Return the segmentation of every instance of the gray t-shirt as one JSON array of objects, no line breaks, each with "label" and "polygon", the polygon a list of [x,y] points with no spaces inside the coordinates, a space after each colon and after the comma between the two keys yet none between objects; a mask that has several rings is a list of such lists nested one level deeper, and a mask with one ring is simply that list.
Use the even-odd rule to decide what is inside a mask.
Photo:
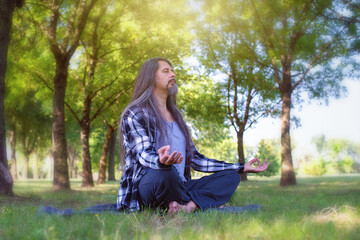
[{"label": "gray t-shirt", "polygon": [[184,181],[182,182],[186,182],[186,180],[184,176],[185,167],[186,151],[186,140],[179,127],[177,123],[175,122],[170,122],[164,121],[166,122],[167,130],[167,135],[169,139],[165,140],[163,136],[161,139],[159,135],[157,135],[156,143],[155,148],[156,146],[156,151],[160,148],[165,145],[170,145],[170,150],[169,154],[170,154],[174,151],[181,152],[181,156],[183,156],[183,161],[179,164],[175,164],[173,165],[176,169],[178,171],[180,178]]}]

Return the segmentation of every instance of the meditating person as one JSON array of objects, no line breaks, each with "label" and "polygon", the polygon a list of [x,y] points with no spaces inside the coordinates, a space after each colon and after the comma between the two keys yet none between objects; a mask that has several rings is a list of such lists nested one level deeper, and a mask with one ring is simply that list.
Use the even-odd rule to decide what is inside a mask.
[{"label": "meditating person", "polygon": [[[117,201],[117,210],[134,211],[147,208],[167,210],[169,214],[181,211],[190,212],[200,209],[216,208],[228,202],[236,189],[240,181],[240,172],[264,172],[268,167],[269,163],[265,160],[263,164],[256,158],[244,164],[240,163],[232,164],[208,158],[199,153],[193,143],[188,129],[179,110],[176,106],[176,96],[178,89],[172,65],[166,58],[152,58],[144,63],[136,77],[132,99],[121,115],[119,130],[119,135],[122,161],[125,161],[125,168],[120,183]],[[203,172],[212,172],[213,174],[197,179],[191,179],[190,168]],[[258,166],[251,166],[256,162]]]}]

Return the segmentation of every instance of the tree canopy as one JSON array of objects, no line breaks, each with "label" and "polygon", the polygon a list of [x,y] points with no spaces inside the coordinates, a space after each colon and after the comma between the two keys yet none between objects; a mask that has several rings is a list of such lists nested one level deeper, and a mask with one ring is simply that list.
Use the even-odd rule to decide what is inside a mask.
[{"label": "tree canopy", "polygon": [[[213,66],[226,71],[231,78],[234,74],[235,62],[229,60],[233,59],[240,60],[239,68],[243,71],[254,66],[252,73],[260,70],[261,76],[242,74],[250,83],[257,82],[264,82],[268,86],[277,90],[276,98],[281,101],[281,123],[282,164],[281,185],[295,185],[296,181],[291,151],[290,133],[291,111],[292,105],[298,103],[304,91],[309,97],[327,100],[331,96],[340,97],[345,90],[341,83],[345,76],[354,74],[359,61],[352,55],[357,51],[359,21],[359,6],[353,2],[330,0],[306,1],[284,1],[276,0],[264,1],[246,0],[242,1],[232,0],[224,2],[213,0],[211,1],[201,1],[203,11],[207,13],[203,29],[209,29],[208,34],[215,34],[214,38],[199,36],[209,42],[206,46],[206,50],[210,50]],[[217,45],[213,39],[221,43],[218,54],[213,50]],[[227,62],[228,69],[222,67],[221,63]],[[216,37],[218,28],[222,34],[227,32]]]}]

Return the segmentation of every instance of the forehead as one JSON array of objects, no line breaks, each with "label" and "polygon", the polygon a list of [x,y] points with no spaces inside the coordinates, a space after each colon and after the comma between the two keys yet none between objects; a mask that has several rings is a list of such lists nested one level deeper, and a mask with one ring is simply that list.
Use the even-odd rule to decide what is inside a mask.
[{"label": "forehead", "polygon": [[173,68],[165,61],[158,61],[158,70],[161,70],[166,68],[171,69]]}]

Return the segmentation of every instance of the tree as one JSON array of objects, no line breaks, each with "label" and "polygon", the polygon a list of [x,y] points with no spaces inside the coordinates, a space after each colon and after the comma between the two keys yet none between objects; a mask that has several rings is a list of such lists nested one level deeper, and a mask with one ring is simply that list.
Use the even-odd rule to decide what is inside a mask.
[{"label": "tree", "polygon": [[5,86],[5,79],[7,64],[7,57],[8,49],[10,38],[10,32],[12,25],[12,19],[13,13],[16,7],[20,8],[23,4],[25,0],[0,0],[0,195],[13,195],[12,187],[13,185],[13,180],[8,168],[8,164],[6,150],[6,134],[5,125],[4,108]]},{"label": "tree", "polygon": [[[15,180],[17,177],[17,149],[24,153],[25,157],[25,162],[22,166],[29,168],[27,163],[30,155],[34,156],[35,164],[41,160],[40,156],[48,150],[51,129],[51,125],[48,120],[51,113],[50,108],[48,103],[50,99],[43,91],[44,87],[38,83],[33,74],[29,74],[29,69],[35,69],[41,65],[47,72],[52,71],[50,67],[53,61],[44,47],[45,45],[39,33],[24,17],[24,12],[26,12],[26,6],[20,10],[15,12],[13,18],[12,35],[9,47],[11,53],[8,57],[5,108],[6,125],[11,151],[11,172]],[[21,171],[23,177],[27,177],[27,170]],[[36,167],[33,172],[34,177],[36,177],[37,171]]]},{"label": "tree", "polygon": [[[81,39],[81,48],[83,51],[78,58],[79,63],[77,69],[72,70],[69,76],[70,80],[69,85],[71,88],[66,99],[66,105],[79,124],[81,131],[81,135],[83,166],[83,182],[82,186],[93,186],[91,159],[89,145],[90,131],[92,122],[105,112],[114,107],[118,111],[115,113],[117,118],[122,110],[129,98],[125,93],[131,89],[133,80],[140,65],[145,59],[144,52],[149,55],[156,55],[181,56],[181,48],[174,46],[169,49],[163,48],[165,44],[158,39],[168,35],[170,32],[160,32],[155,37],[142,29],[140,30],[136,27],[143,27],[143,24],[137,15],[137,11],[132,13],[132,8],[121,2],[118,2],[111,5],[105,5],[97,8],[92,12],[91,17]],[[103,178],[105,173],[103,168],[106,158],[107,152],[103,152],[100,177]],[[178,39],[163,39],[170,46],[177,44]],[[153,18],[151,21],[155,27],[158,18]],[[143,9],[147,13],[155,10],[148,8]],[[159,12],[165,10],[162,8],[156,8]],[[162,23],[162,26],[169,27],[167,23]],[[165,6],[170,3],[162,2]],[[118,119],[109,123],[114,124]],[[76,102],[77,104],[70,104],[70,102]],[[116,18],[118,21],[111,21]],[[78,93],[80,89],[82,94]]]},{"label": "tree", "polygon": [[[84,35],[82,37],[81,46],[85,51],[79,58],[81,62],[78,67],[78,71],[73,70],[70,75],[72,90],[67,98],[72,100],[64,102],[80,126],[80,136],[82,148],[82,160],[83,164],[82,179],[82,187],[94,186],[92,174],[89,140],[90,136],[91,124],[102,112],[113,105],[119,97],[121,97],[126,90],[130,89],[130,84],[127,85],[123,78],[119,79],[120,73],[126,75],[123,71],[129,69],[129,65],[119,71],[110,67],[114,61],[114,55],[119,54],[119,52],[108,37],[111,33],[115,31],[116,23],[109,25],[109,19],[121,16],[116,6],[110,14],[108,10],[108,3],[95,10],[88,23],[89,29],[85,29]],[[82,102],[76,105],[81,105],[81,110],[79,111],[68,102]],[[82,81],[77,81],[82,72]],[[82,94],[77,93],[80,87]],[[104,18],[106,11],[108,19]],[[114,43],[117,40],[112,39]],[[99,76],[96,75],[100,72]],[[81,112],[81,114],[76,113]]]},{"label": "tree", "polygon": [[[37,5],[35,2],[32,15],[39,14],[41,19],[39,22],[35,17],[32,20],[45,32],[51,51],[55,60],[55,73],[53,79],[53,122],[52,129],[54,168],[54,172],[53,187],[55,190],[60,189],[69,189],[70,187],[67,159],[66,130],[65,125],[65,96],[67,84],[70,61],[80,43],[80,39],[86,25],[90,11],[92,10],[97,0],[91,0],[63,1],[54,0],[50,1],[40,2]],[[39,11],[38,6],[43,6],[44,8],[40,14],[35,11]]]},{"label": "tree", "polygon": [[178,107],[184,111],[184,117],[190,128],[195,145],[200,152],[209,157],[221,160],[225,160],[231,162],[235,162],[237,153],[236,148],[232,142],[229,130],[229,124],[224,124],[226,117],[226,105],[221,92],[221,85],[215,83],[209,78],[197,74],[191,75],[181,74],[181,79],[186,79],[186,81],[179,83]]},{"label": "tree", "polygon": [[115,181],[115,156],[116,138],[116,133],[118,132],[113,132],[113,133],[110,140],[108,152],[108,181]]},{"label": "tree", "polygon": [[17,129],[13,128],[9,130],[9,139],[11,151],[11,157],[10,172],[13,178],[13,180],[17,180],[18,179],[17,168],[16,151],[16,130]]},{"label": "tree", "polygon": [[326,139],[324,134],[321,134],[323,135],[313,137],[311,141],[314,145],[315,144],[317,150],[319,154],[322,154],[323,152],[326,148]]},{"label": "tree", "polygon": [[[101,5],[92,8],[93,2],[89,0],[69,1],[58,1],[32,2],[22,17],[34,24],[34,32],[41,30],[50,45],[51,55],[46,63],[37,66],[24,64],[24,68],[43,82],[51,90],[53,99],[53,113],[72,114],[79,125],[83,160],[83,186],[93,186],[89,140],[93,121],[107,109],[115,106],[117,110],[116,115],[118,117],[127,101],[129,96],[118,101],[120,96],[131,86],[137,70],[142,62],[149,57],[162,56],[169,58],[175,63],[180,62],[182,56],[188,52],[189,35],[185,30],[187,25],[183,24],[175,30],[176,24],[185,23],[186,15],[178,8],[174,8],[174,3],[170,1],[163,1],[155,3],[151,1],[130,1],[126,2],[120,1],[101,0]],[[54,172],[54,188],[67,187],[68,180],[65,159],[65,132],[61,126],[65,126],[65,118],[61,115],[54,116],[53,135],[59,136],[54,141],[54,146],[60,151],[54,152]],[[177,6],[183,8],[184,1],[178,1]],[[54,102],[63,102],[67,108],[63,110],[63,105]],[[41,45],[40,52],[48,54]],[[48,73],[55,68],[55,76]],[[154,11],[154,4],[160,5]],[[66,118],[67,124],[70,118]]]},{"label": "tree", "polygon": [[[39,96],[38,86],[30,74],[15,71],[19,68],[15,67],[14,51],[12,55],[9,59],[8,78],[9,80],[6,85],[7,89],[7,95],[5,101],[6,106],[5,110],[5,114],[7,121],[8,134],[10,137],[10,142],[12,162],[11,167],[15,175],[16,173],[16,160],[15,162],[16,149],[18,149],[24,154],[24,161],[22,175],[23,178],[29,178],[29,161],[32,154],[35,158],[35,165],[39,160],[38,155],[45,151],[49,148],[49,143],[51,140],[51,120],[49,112],[45,111],[43,101]],[[33,177],[37,177],[37,167],[33,171]],[[14,41],[12,41],[10,49],[13,50]]]},{"label": "tree", "polygon": [[[264,1],[247,0],[243,1],[227,1],[224,5],[236,13],[239,17],[235,23],[240,32],[238,40],[242,42],[244,49],[241,57],[258,64],[264,69],[264,73],[271,75],[272,85],[276,87],[282,105],[281,120],[282,167],[280,185],[284,186],[297,184],[292,159],[290,136],[291,108],[294,103],[299,103],[301,99],[301,92],[307,92],[310,99],[327,99],[332,96],[339,97],[344,92],[344,88],[341,84],[345,74],[349,75],[357,72],[350,69],[356,65],[356,58],[352,58],[358,37],[359,17],[358,10],[354,10],[353,4],[347,1],[328,0],[306,1],[282,1],[278,0]],[[344,11],[347,16],[345,21],[343,17]],[[218,8],[220,2],[212,1],[216,3]]]},{"label": "tree", "polygon": [[68,154],[69,172],[69,177],[72,178],[77,178],[78,174],[77,169],[76,162],[78,159],[78,154],[77,150],[73,147],[71,143],[68,143],[67,148],[68,146]]},{"label": "tree", "polygon": [[[244,132],[248,129],[254,126],[259,119],[270,115],[275,116],[278,114],[278,104],[274,100],[276,96],[275,88],[270,83],[269,75],[264,70],[263,66],[255,62],[242,57],[246,52],[246,47],[241,40],[241,34],[238,23],[241,16],[233,13],[233,9],[225,4],[220,6],[215,3],[210,1],[205,3],[203,7],[205,13],[205,18],[201,20],[197,29],[197,38],[199,42],[200,53],[199,53],[201,61],[206,68],[216,74],[222,73],[224,77],[223,90],[223,94],[226,98],[228,119],[236,132],[237,140],[238,160],[241,164],[245,162],[244,147]],[[246,174],[241,174],[242,181],[246,180]],[[256,46],[256,38],[253,38],[251,44]]]},{"label": "tree", "polygon": [[[349,140],[345,139],[340,139],[336,138],[326,139],[324,135],[312,137],[312,142],[316,144],[317,148],[317,151],[320,156],[318,162],[325,162],[326,166],[325,172],[330,173],[345,173],[356,172],[356,162],[360,162],[359,145]],[[308,166],[309,173],[311,170],[311,166]]]},{"label": "tree", "polygon": [[[49,116],[42,111],[42,103],[35,98],[35,92],[31,90],[26,91],[26,89],[23,89],[22,94],[17,96],[16,106],[11,113],[12,115],[11,119],[16,126],[17,140],[20,144],[20,148],[24,156],[24,168],[22,176],[25,178],[29,178],[29,163],[30,157],[34,152],[37,164],[38,159],[37,156],[37,151],[41,152],[41,149],[48,147],[49,141],[51,137],[49,133],[51,130],[51,120]],[[33,169],[33,173],[37,173],[37,169]]]},{"label": "tree", "polygon": [[100,184],[105,183],[106,179],[106,165],[108,154],[108,152],[110,156],[110,152],[109,150],[111,146],[112,141],[114,134],[116,131],[117,127],[112,126],[105,121],[105,123],[107,127],[107,131],[105,139],[103,146],[102,153],[99,164],[99,172],[98,177],[97,184]]},{"label": "tree", "polygon": [[349,173],[353,170],[353,166],[356,158],[359,159],[359,157],[356,152],[356,144],[355,144],[348,140],[344,139],[340,139],[332,138],[334,139],[329,139],[327,143],[328,157],[330,160],[329,162],[333,165],[334,169],[339,173]]}]

